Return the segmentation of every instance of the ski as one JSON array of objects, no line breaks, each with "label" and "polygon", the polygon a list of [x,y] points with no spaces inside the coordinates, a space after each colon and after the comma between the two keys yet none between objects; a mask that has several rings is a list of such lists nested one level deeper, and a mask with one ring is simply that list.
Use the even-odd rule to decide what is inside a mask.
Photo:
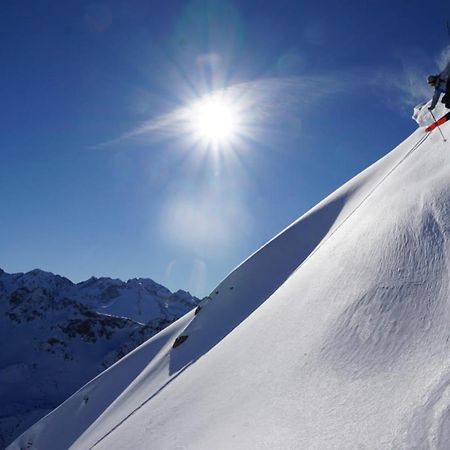
[{"label": "ski", "polygon": [[430,132],[434,130],[434,129],[448,121],[450,118],[450,112],[445,115],[430,125],[425,129],[426,132]]}]

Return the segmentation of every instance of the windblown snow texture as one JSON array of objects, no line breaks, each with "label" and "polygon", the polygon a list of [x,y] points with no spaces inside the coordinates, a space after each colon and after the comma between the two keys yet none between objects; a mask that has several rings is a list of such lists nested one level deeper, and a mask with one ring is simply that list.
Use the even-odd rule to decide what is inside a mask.
[{"label": "windblown snow texture", "polygon": [[[109,449],[113,448],[200,449],[447,449],[450,435],[450,148],[437,132],[427,135],[420,128],[390,153],[333,193],[236,268],[214,291],[197,315],[188,314],[95,379],[21,436],[10,448],[16,449],[29,444],[38,448]],[[189,338],[173,350],[172,345],[180,334]],[[450,127],[444,126],[442,131],[450,134]]]}]

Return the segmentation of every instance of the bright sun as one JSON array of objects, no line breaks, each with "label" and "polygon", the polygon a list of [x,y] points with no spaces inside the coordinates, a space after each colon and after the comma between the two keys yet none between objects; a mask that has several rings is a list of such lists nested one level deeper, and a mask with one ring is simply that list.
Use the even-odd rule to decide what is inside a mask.
[{"label": "bright sun", "polygon": [[201,99],[194,104],[190,112],[190,128],[194,135],[201,141],[206,144],[216,146],[224,146],[229,143],[236,135],[238,131],[239,120],[237,108],[232,105],[229,101],[221,96],[216,95],[206,97]]}]

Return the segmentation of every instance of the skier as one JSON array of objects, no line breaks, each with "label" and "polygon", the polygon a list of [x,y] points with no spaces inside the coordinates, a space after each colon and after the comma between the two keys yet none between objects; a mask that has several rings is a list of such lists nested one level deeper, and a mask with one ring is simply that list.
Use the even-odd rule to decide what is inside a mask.
[{"label": "skier", "polygon": [[[450,109],[450,60],[444,70],[440,74],[436,75],[430,75],[428,78],[428,84],[435,89],[431,104],[428,109],[431,113],[435,107],[441,95],[444,94],[442,101],[447,109]],[[427,132],[431,131],[436,127],[441,125],[450,119],[450,112],[426,128]]]}]

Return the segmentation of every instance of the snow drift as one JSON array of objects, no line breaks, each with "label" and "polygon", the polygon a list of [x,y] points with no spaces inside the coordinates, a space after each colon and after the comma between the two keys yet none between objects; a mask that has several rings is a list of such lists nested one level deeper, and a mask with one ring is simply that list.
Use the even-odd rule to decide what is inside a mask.
[{"label": "snow drift", "polygon": [[[63,448],[242,449],[257,448],[280,449],[448,449],[450,434],[450,144],[445,144],[437,132],[427,135],[420,128],[394,150],[336,191],[246,260],[217,287],[197,315],[188,314],[82,388],[66,402],[19,437],[9,448]],[[175,338],[182,335],[188,338],[178,347],[172,348]]]}]

